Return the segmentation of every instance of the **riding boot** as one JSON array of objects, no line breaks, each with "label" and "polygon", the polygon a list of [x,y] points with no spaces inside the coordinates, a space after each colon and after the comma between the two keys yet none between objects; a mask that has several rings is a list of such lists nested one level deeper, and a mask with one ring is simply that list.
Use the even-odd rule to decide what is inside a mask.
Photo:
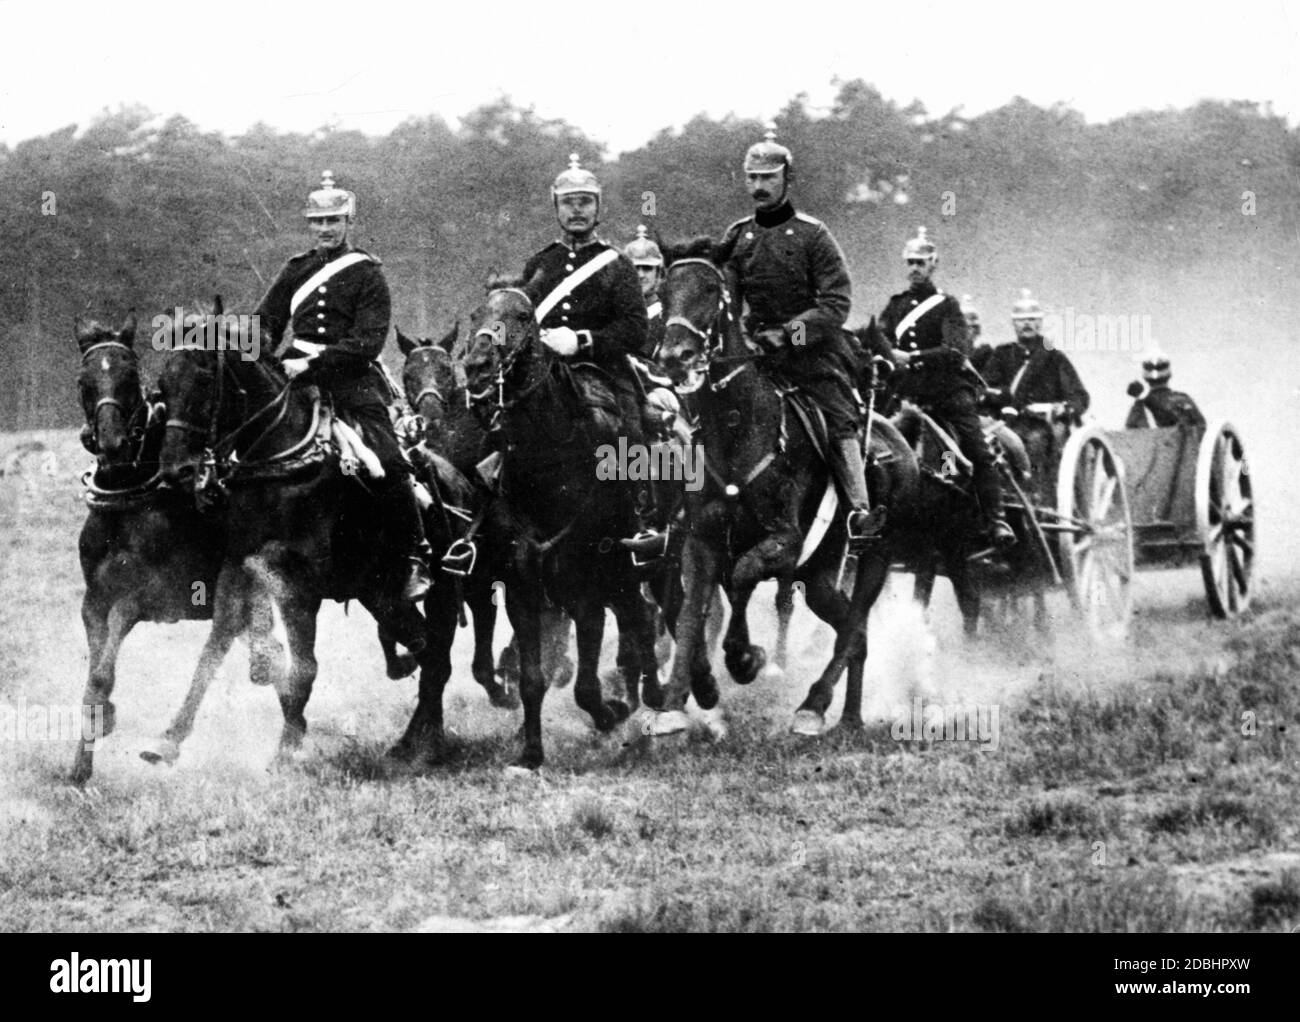
[{"label": "riding boot", "polygon": [[417,603],[423,599],[431,585],[427,564],[431,552],[425,536],[418,500],[410,476],[402,475],[393,481],[382,494],[382,512],[388,536],[388,549],[392,552],[394,561],[402,564],[398,594],[400,601],[407,603]]},{"label": "riding boot", "polygon": [[973,483],[983,514],[988,535],[995,547],[1002,548],[1013,546],[1017,542],[1015,534],[1007,521],[1003,510],[1001,485],[995,466],[990,463],[975,463],[973,467]]},{"label": "riding boot", "polygon": [[830,441],[829,464],[841,494],[849,507],[847,522],[848,537],[851,543],[859,543],[873,536],[877,528],[869,511],[870,501],[865,480],[865,468],[859,439],[855,436]]}]

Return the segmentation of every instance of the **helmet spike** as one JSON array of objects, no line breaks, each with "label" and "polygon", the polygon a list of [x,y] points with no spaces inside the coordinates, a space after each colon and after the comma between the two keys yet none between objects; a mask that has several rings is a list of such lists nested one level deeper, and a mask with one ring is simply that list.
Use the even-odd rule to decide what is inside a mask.
[{"label": "helmet spike", "polygon": [[571,153],[569,156],[569,170],[580,170],[580,157],[578,153]]},{"label": "helmet spike", "polygon": [[306,206],[303,210],[303,216],[310,218],[341,216],[350,217],[356,215],[356,199],[354,193],[337,187],[332,170],[327,169],[322,172],[320,187],[309,194]]},{"label": "helmet spike", "polygon": [[332,171],[333,170],[327,169],[322,172],[322,188],[327,189],[335,187],[335,183]]},{"label": "helmet spike", "polygon": [[637,230],[637,240],[645,240],[647,236],[647,228],[643,225],[638,225]]},{"label": "helmet spike", "polygon": [[768,125],[764,135],[764,140],[753,145],[747,151],[744,162],[744,173],[772,173],[783,168],[788,172],[793,170],[793,157],[789,149],[776,141],[776,125],[773,123]]}]

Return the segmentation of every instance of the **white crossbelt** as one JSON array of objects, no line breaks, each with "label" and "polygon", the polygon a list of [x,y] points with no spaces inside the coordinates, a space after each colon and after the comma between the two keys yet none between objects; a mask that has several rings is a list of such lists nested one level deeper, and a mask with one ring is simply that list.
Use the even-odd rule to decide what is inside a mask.
[{"label": "white crossbelt", "polygon": [[898,324],[895,329],[896,339],[901,339],[906,332],[913,326],[920,317],[943,301],[946,296],[942,291],[938,291],[922,302],[908,313]]},{"label": "white crossbelt", "polygon": [[535,314],[536,321],[540,324],[559,302],[572,293],[574,289],[608,265],[618,259],[620,253],[610,247],[586,264],[580,269],[566,278],[536,307]]},{"label": "white crossbelt", "polygon": [[290,316],[294,315],[299,307],[307,297],[321,285],[343,270],[359,262],[368,261],[372,258],[366,253],[353,251],[329,262],[314,274],[294,292],[290,304]]},{"label": "white crossbelt", "polygon": [[1008,392],[1013,399],[1023,377],[1027,370],[1029,363],[1028,357],[1025,362],[1020,368],[1013,379]]}]

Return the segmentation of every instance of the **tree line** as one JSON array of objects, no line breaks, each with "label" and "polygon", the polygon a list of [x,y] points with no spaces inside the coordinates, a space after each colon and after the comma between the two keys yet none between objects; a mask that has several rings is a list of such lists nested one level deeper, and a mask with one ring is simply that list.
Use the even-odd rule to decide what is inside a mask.
[{"label": "tree line", "polygon": [[[699,117],[614,160],[579,128],[502,99],[473,111],[455,129],[437,117],[413,118],[381,137],[327,128],[301,135],[259,124],[236,136],[202,131],[183,117],[161,118],[138,106],[107,111],[82,130],[73,125],[0,152],[0,430],[76,424],[74,319],[81,315],[116,325],[130,308],[140,316],[146,373],[156,372],[160,356],[149,350],[147,325],[154,315],[224,295],[227,311],[249,311],[287,257],[310,246],[300,209],[325,168],[359,197],[358,243],[382,258],[394,296],[394,319],[407,333],[441,334],[473,307],[492,272],[520,270],[527,256],[557,236],[548,187],[575,151],[603,183],[602,235],[623,245],[641,222],[666,239],[721,233],[730,221],[750,212],[740,165],[745,150],[766,128],[757,120]],[[855,287],[854,321],[863,321],[901,287],[902,242],[924,223],[941,248],[940,286],[977,293],[987,320],[1003,320],[1018,286],[1093,309],[1140,309],[1167,289],[1210,280],[1226,300],[1291,301],[1300,237],[1300,134],[1263,105],[1209,100],[1187,109],[1135,113],[1106,124],[1091,124],[1065,104],[1044,109],[1021,99],[975,117],[895,103],[861,80],[842,83],[830,111],[814,111],[800,94],[775,117],[777,137],[796,154],[795,204],[827,222],[848,256]]]}]

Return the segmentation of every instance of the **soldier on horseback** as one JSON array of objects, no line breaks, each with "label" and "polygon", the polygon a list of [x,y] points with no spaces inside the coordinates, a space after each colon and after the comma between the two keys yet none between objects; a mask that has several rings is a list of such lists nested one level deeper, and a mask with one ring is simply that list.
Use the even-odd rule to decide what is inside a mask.
[{"label": "soldier on horseback", "polygon": [[412,479],[412,467],[403,455],[387,409],[388,389],[383,376],[375,364],[388,337],[391,309],[390,293],[378,259],[349,243],[349,233],[356,214],[355,194],[335,187],[330,171],[324,173],[321,189],[311,192],[303,212],[316,239],[315,247],[290,259],[255,310],[269,342],[262,345],[263,356],[271,352],[287,327],[292,327],[292,342],[283,355],[283,369],[292,380],[313,384],[332,399],[335,413],[345,413],[359,429],[384,469],[377,498],[383,513],[385,543],[394,565],[395,587],[403,601],[421,601],[430,585],[425,558],[429,553]]},{"label": "soldier on horseback", "polygon": [[1012,320],[1017,336],[1017,342],[996,347],[982,371],[990,390],[989,398],[1020,410],[1031,404],[1049,403],[1058,406],[1060,419],[1076,423],[1089,406],[1089,395],[1071,361],[1063,351],[1048,346],[1042,335],[1043,311],[1027,289],[1022,289],[1022,296],[1013,306]]},{"label": "soldier on horseback", "polygon": [[855,360],[842,328],[851,306],[851,284],[844,255],[825,224],[794,209],[788,194],[794,171],[791,151],[775,141],[770,130],[764,140],[749,147],[742,165],[756,212],[728,227],[717,255],[737,307],[744,306],[743,325],[748,336],[770,355],[769,362],[776,373],[790,380],[822,410],[828,431],[828,463],[849,509],[847,522],[850,541],[861,541],[872,533],[860,435],[861,406],[853,387]]},{"label": "soldier on horseback", "polygon": [[974,487],[990,540],[997,546],[1011,546],[1017,541],[1003,514],[1001,488],[993,456],[984,437],[977,409],[977,386],[968,362],[970,352],[967,323],[957,299],[940,291],[931,280],[937,261],[937,248],[922,229],[906,243],[903,253],[908,272],[910,289],[892,296],[880,317],[881,328],[894,347],[895,362],[906,370],[897,386],[898,394],[937,414],[952,429],[963,455],[971,462]]},{"label": "soldier on horseback", "polygon": [[658,245],[647,236],[646,228],[642,225],[637,227],[637,237],[622,250],[636,270],[646,310],[648,325],[648,340],[642,353],[646,358],[653,359],[663,338],[664,324],[659,290],[664,280],[664,257]]},{"label": "soldier on horseback", "polygon": [[1171,375],[1170,360],[1161,352],[1151,352],[1144,357],[1142,364],[1143,382],[1134,381],[1128,388],[1129,396],[1136,398],[1125,423],[1125,429],[1154,428],[1177,426],[1206,427],[1206,421],[1193,399],[1185,393],[1171,389],[1169,383]]}]

